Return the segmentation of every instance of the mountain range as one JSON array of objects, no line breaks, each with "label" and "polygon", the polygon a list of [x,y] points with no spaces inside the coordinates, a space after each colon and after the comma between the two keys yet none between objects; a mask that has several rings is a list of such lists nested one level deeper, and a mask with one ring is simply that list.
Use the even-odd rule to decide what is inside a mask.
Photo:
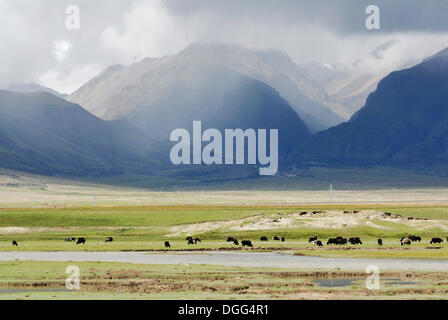
[{"label": "mountain range", "polygon": [[[281,167],[334,166],[367,166],[378,165],[421,168],[444,165],[448,157],[448,49],[426,59],[416,66],[391,73],[382,79],[374,92],[369,95],[364,106],[345,123],[335,111],[338,107],[332,104],[325,90],[302,68],[296,65],[286,54],[275,51],[262,52],[227,46],[194,44],[177,55],[155,59],[145,59],[128,67],[117,65],[108,68],[65,99],[47,88],[36,86],[26,86],[17,92],[0,90],[0,167],[50,175],[89,176],[100,177],[131,173],[149,175],[174,168],[169,161],[169,133],[175,128],[184,128],[190,131],[193,120],[201,120],[204,128],[248,128],[279,129],[279,153]],[[182,168],[185,177],[208,173],[196,168]],[[229,168],[219,168],[224,176],[230,177]],[[244,168],[240,177],[249,175]]]},{"label": "mountain range", "polygon": [[[217,45],[197,43],[191,45],[177,55],[160,58],[147,58],[128,67],[118,65],[110,67],[68,97],[70,101],[80,104],[89,111],[102,119],[109,120],[130,118],[131,122],[136,109],[149,108],[169,99],[178,88],[192,90],[186,95],[195,95],[195,100],[206,100],[209,90],[222,90],[222,88],[213,88],[212,83],[208,83],[203,79],[211,76],[214,71],[225,69],[227,73],[236,73],[263,82],[277,91],[292,107],[312,132],[317,132],[338,124],[346,120],[331,110],[332,104],[326,93],[313,79],[307,72],[296,64],[284,53],[277,51],[252,51],[237,46]],[[189,99],[185,101],[174,101],[175,105],[181,102],[186,113],[194,102]],[[213,80],[214,85],[222,86],[217,75]],[[205,112],[214,106],[205,106],[200,111]],[[207,89],[202,89],[202,85],[207,85]]]},{"label": "mountain range", "polygon": [[18,93],[0,90],[0,167],[43,174],[56,174],[78,176],[98,176],[118,174],[122,173],[132,165],[134,171],[149,172],[150,162],[144,158],[144,151],[150,140],[139,130],[122,120],[118,121],[107,122],[94,116],[78,105],[73,104],[51,94],[42,92],[36,93]]},{"label": "mountain range", "polygon": [[393,72],[380,82],[376,91],[369,96],[364,107],[354,114],[348,122],[318,133],[298,149],[293,152],[291,158],[297,163],[303,164],[340,165],[385,165],[407,167],[423,167],[446,164],[448,157],[448,50],[445,50],[411,68]]}]

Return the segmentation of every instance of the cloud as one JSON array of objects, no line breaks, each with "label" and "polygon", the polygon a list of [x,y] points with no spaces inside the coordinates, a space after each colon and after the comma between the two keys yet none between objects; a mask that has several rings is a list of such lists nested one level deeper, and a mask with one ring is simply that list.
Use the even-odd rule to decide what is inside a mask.
[{"label": "cloud", "polygon": [[[58,0],[41,0],[37,1],[21,0],[0,0],[0,87],[9,82],[38,82],[62,92],[72,92],[101,70],[112,64],[129,64],[146,57],[157,57],[174,54],[193,42],[200,41],[234,43],[254,49],[275,49],[287,52],[298,64],[315,60],[327,63],[342,63],[359,72],[379,72],[400,67],[404,61],[416,62],[448,46],[448,1],[441,0],[375,1],[381,10],[381,31],[368,31],[365,27],[365,8],[372,2],[363,0],[338,1],[330,0],[311,1],[307,0],[206,0]],[[80,10],[81,30],[69,30],[65,27],[66,9],[70,5],[77,5]]]},{"label": "cloud", "polygon": [[133,3],[124,15],[124,27],[121,33],[113,24],[105,28],[101,35],[101,43],[104,49],[115,56],[117,60],[125,64],[148,57],[159,57],[175,53],[185,47],[194,40],[194,37],[189,38],[187,30],[191,28],[190,24],[186,23],[179,19],[169,14],[167,8],[161,0],[150,0]]}]

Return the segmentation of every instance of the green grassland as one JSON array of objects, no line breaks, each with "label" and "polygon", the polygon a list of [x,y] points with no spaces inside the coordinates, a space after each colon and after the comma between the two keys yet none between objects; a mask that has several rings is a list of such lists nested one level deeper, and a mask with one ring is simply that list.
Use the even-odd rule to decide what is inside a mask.
[{"label": "green grassland", "polygon": [[[447,273],[383,273],[380,280],[381,286],[380,290],[366,290],[365,285],[366,274],[361,272],[346,272],[324,271],[315,272],[283,269],[247,268],[198,265],[145,265],[125,263],[72,262],[32,262],[14,261],[0,263],[0,299],[38,300],[55,299],[185,299],[354,299],[446,299],[448,295]],[[66,268],[74,263],[80,270],[80,291],[69,291],[65,289]],[[338,287],[326,287],[315,281],[321,279],[344,279],[349,280],[345,285]]]},{"label": "green grassland", "polygon": [[[225,242],[226,236],[252,240],[254,244],[254,250],[284,250],[306,255],[388,258],[448,259],[448,245],[429,246],[430,238],[437,236],[446,239],[448,232],[440,226],[440,221],[448,220],[448,206],[413,206],[333,205],[316,207],[306,206],[159,206],[137,207],[94,207],[58,209],[0,209],[0,251],[165,251],[164,241],[168,240],[171,244],[170,251],[183,250],[242,250],[242,248]],[[284,227],[259,230],[231,230],[225,222],[232,222],[242,227],[249,222],[243,219],[261,220],[283,217],[302,211],[319,210],[375,210],[399,214],[405,217],[415,217],[428,219],[428,227],[420,229],[407,224],[381,220],[373,221],[377,226],[361,225],[339,229],[320,227]],[[323,240],[339,235],[361,237],[363,241],[362,247],[351,246],[337,247],[325,246],[319,249],[307,241],[310,236],[317,236]],[[417,234],[423,237],[422,242],[413,244],[409,248],[400,246],[399,239],[410,234]],[[87,245],[77,245],[72,242],[64,242],[65,237],[81,237],[87,238]],[[261,235],[271,238],[275,236],[286,237],[286,242],[270,241],[266,243],[258,241]],[[189,246],[185,240],[186,234],[202,239],[200,244]],[[200,224],[212,225],[216,223],[216,227],[192,229],[191,225]],[[379,248],[376,242],[377,238],[383,238],[384,246]],[[109,236],[114,238],[114,243],[105,243],[104,239]],[[10,244],[13,239],[19,242],[19,247],[14,247]]]}]

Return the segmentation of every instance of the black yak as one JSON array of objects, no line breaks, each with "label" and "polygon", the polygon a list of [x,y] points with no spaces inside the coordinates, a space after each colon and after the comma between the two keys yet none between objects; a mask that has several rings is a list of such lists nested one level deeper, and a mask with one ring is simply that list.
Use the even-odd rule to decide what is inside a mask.
[{"label": "black yak", "polygon": [[443,240],[440,238],[432,238],[432,241],[431,239],[430,244],[436,244],[443,243]]},{"label": "black yak", "polygon": [[243,240],[241,243],[243,247],[245,246],[252,247],[253,247],[253,246],[250,240]]}]

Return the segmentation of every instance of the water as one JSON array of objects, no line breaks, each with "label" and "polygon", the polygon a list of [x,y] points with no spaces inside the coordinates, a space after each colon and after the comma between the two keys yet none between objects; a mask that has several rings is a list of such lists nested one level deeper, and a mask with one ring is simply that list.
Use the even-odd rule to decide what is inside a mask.
[{"label": "water", "polygon": [[365,271],[366,266],[373,265],[379,267],[381,271],[448,271],[448,260],[415,260],[393,259],[366,259],[344,258],[329,258],[305,256],[296,256],[288,254],[272,252],[268,253],[246,253],[224,252],[209,252],[195,253],[187,252],[163,254],[150,254],[143,252],[0,252],[0,261],[12,261],[16,260],[29,261],[70,261],[75,262],[90,261],[153,264],[199,264],[246,267],[287,268],[305,270],[330,270],[353,271]]},{"label": "water", "polygon": [[7,294],[26,293],[34,293],[38,292],[43,293],[41,292],[48,293],[52,293],[69,292],[73,292],[69,290],[64,288],[41,289],[27,288],[9,289],[11,288],[0,288],[0,294]]},{"label": "water", "polygon": [[[364,286],[365,284],[366,278],[357,277],[359,278],[327,278],[315,279],[312,281],[322,287],[331,288],[353,286],[351,285]],[[419,282],[413,281],[408,281],[400,279],[394,278],[386,278],[383,283],[386,287],[395,286],[419,285]]]}]

